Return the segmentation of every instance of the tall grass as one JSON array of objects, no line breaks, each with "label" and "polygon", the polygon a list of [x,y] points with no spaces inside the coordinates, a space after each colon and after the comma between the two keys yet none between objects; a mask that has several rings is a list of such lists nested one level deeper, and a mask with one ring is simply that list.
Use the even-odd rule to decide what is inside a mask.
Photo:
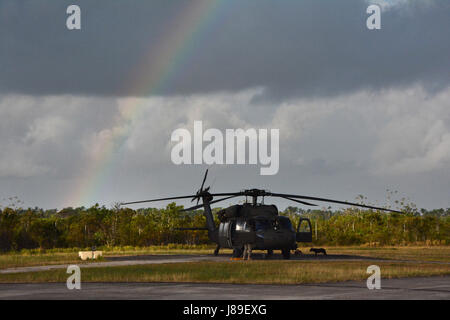
[{"label": "tall grass", "polygon": [[[181,282],[204,283],[237,283],[270,284],[292,284],[332,282],[354,280],[364,280],[368,277],[366,270],[370,263],[357,261],[334,262],[328,261],[232,261],[228,262],[214,262],[180,263],[161,265],[146,265],[103,268],[82,268],[81,277],[82,282]],[[382,278],[412,277],[423,276],[450,275],[450,269],[448,265],[419,263],[397,263],[379,262]],[[0,274],[0,282],[4,283],[37,282],[64,282],[68,279],[65,270],[15,274]]]}]

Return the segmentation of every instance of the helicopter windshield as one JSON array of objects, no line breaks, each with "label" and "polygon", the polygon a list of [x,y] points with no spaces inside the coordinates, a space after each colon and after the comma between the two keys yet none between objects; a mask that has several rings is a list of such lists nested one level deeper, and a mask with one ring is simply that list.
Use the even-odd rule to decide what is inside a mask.
[{"label": "helicopter windshield", "polygon": [[256,231],[263,231],[268,229],[272,227],[268,220],[256,220],[255,223],[255,227]]},{"label": "helicopter windshield", "polygon": [[282,229],[286,229],[291,231],[295,231],[289,218],[285,217],[279,217],[278,220],[280,225]]}]

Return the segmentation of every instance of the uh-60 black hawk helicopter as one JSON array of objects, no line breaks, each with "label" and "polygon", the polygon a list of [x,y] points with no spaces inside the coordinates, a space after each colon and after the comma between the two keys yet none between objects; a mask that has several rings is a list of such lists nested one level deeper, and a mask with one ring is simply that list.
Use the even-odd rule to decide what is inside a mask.
[{"label": "uh-60 black hawk helicopter", "polygon": [[[192,202],[196,200],[198,205],[181,210],[185,212],[203,208],[203,214],[206,219],[206,228],[181,228],[177,230],[207,230],[209,239],[218,245],[213,254],[218,255],[220,248],[228,248],[233,249],[233,257],[240,257],[243,253],[244,244],[251,244],[254,250],[267,250],[266,257],[270,257],[274,250],[281,250],[283,257],[289,260],[291,250],[295,250],[298,242],[312,242],[312,231],[310,219],[301,218],[295,230],[288,217],[278,215],[277,206],[264,204],[264,197],[278,197],[309,206],[318,206],[302,200],[327,202],[401,213],[400,211],[337,200],[290,194],[275,193],[258,189],[250,189],[232,193],[209,193],[210,187],[203,189],[208,173],[207,169],[201,187],[195,195],[180,196],[123,203],[120,205],[127,205],[160,201],[192,198]],[[237,204],[217,212],[220,223],[218,228],[214,221],[211,205],[226,200],[243,196],[252,199],[251,203]],[[305,225],[305,231],[301,231],[301,225]],[[262,202],[258,203],[258,197],[263,198]],[[214,197],[223,197],[214,201]],[[199,204],[200,198],[203,203]]]}]

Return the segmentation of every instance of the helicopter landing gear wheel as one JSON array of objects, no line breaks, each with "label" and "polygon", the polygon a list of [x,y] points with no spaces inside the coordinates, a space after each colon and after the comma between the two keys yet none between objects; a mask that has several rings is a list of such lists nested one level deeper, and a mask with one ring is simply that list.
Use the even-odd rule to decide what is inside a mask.
[{"label": "helicopter landing gear wheel", "polygon": [[214,256],[218,256],[219,254],[220,246],[218,245],[214,251]]},{"label": "helicopter landing gear wheel", "polygon": [[287,260],[288,259],[290,259],[291,253],[289,249],[283,249],[282,252],[283,258]]}]

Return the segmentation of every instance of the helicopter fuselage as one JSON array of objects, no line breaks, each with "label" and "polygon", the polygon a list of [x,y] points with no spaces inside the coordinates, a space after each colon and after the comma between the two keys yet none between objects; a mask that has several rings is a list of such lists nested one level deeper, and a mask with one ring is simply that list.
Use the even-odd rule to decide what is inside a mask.
[{"label": "helicopter fuselage", "polygon": [[[296,235],[288,218],[284,217],[279,217],[271,220],[264,218],[258,218],[245,220],[241,218],[231,219],[228,221],[220,223],[218,230],[218,240],[217,242],[221,248],[241,248],[247,243],[252,244],[253,249],[260,250],[265,250],[288,249],[293,250],[297,248],[296,239]],[[287,225],[291,227],[279,227],[281,220]]]},{"label": "helicopter fuselage", "polygon": [[[278,215],[278,210],[276,206],[263,204],[266,196],[281,198],[308,206],[318,206],[308,201],[318,201],[362,207],[369,209],[402,213],[401,211],[368,205],[330,199],[293,194],[277,193],[259,189],[249,189],[238,192],[210,193],[210,187],[203,188],[209,171],[206,170],[201,186],[195,195],[180,196],[122,203],[124,205],[172,200],[187,199],[197,200],[197,204],[193,207],[182,209],[182,211],[191,211],[203,208],[203,214],[206,219],[206,228],[181,228],[177,230],[207,230],[209,239],[217,244],[215,255],[219,253],[220,248],[232,248],[235,257],[241,254],[244,246],[249,250],[253,249],[268,250],[269,257],[275,249],[281,249],[284,258],[290,258],[290,250],[297,249],[297,242],[312,242],[312,231],[310,219],[304,218],[299,218],[296,231],[289,218]],[[211,208],[212,204],[240,196],[250,197],[253,202],[229,207],[218,212],[220,223],[217,228]],[[306,230],[301,231],[303,223],[306,222]],[[262,204],[257,204],[257,199],[262,197]],[[221,197],[215,201],[213,197]],[[203,204],[198,205],[201,199]]]},{"label": "helicopter fuselage", "polygon": [[[246,203],[241,205],[235,205],[222,210],[218,212],[218,216],[220,223],[218,227],[212,226],[208,199],[204,199],[205,209],[204,213],[207,218],[207,224],[210,238],[213,242],[217,243],[220,248],[230,248],[238,252],[243,248],[245,244],[252,244],[253,249],[258,250],[280,250],[287,252],[297,249],[297,241],[307,242],[311,241],[311,232],[303,233],[296,232],[289,218],[278,215],[278,210],[275,205],[253,204]],[[309,219],[308,222],[310,228]]]}]

